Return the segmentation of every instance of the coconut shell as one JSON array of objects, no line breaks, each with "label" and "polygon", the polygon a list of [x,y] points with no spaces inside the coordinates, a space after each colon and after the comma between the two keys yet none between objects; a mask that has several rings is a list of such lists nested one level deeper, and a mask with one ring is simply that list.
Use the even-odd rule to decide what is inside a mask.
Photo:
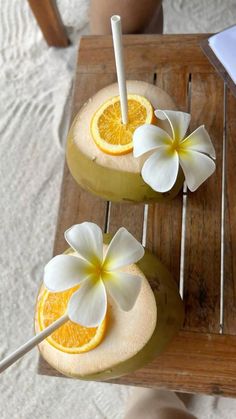
[{"label": "coconut shell", "polygon": [[[54,368],[66,376],[89,380],[107,380],[133,371],[143,366],[164,350],[166,346],[177,332],[183,323],[183,305],[176,285],[168,272],[155,256],[145,251],[144,257],[135,265],[130,266],[123,270],[141,276],[142,280],[141,291],[135,305],[131,311],[127,312],[122,311],[115,303],[109,295],[108,300],[108,325],[106,334],[102,342],[95,348],[87,353],[77,354],[68,354],[57,349],[45,340],[39,344],[39,350],[44,359]],[[35,314],[35,327],[36,333],[40,332],[37,313],[38,305],[45,286],[41,287],[38,298]]]},{"label": "coconut shell", "polygon": [[[138,158],[134,158],[132,152],[121,156],[115,156],[109,155],[101,151],[96,145],[91,135],[90,129],[91,119],[98,108],[108,99],[119,94],[117,84],[112,84],[99,91],[84,105],[76,116],[68,135],[66,155],[68,166],[72,175],[80,186],[86,190],[107,200],[122,202],[149,202],[160,201],[164,199],[171,199],[177,195],[183,184],[183,174],[181,170],[174,186],[168,193],[159,193],[155,191],[143,181],[141,174],[141,169],[147,156],[142,156]],[[127,87],[128,93],[139,94],[145,96],[152,104],[155,109],[176,109],[176,105],[168,94],[163,90],[158,87],[142,81],[127,81]],[[162,121],[157,124],[164,127]]]}]

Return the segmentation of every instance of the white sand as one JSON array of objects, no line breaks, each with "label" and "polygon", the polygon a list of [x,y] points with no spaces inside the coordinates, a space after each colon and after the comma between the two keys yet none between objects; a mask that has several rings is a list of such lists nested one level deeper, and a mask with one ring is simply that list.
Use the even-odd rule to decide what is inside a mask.
[{"label": "white sand", "polygon": [[[44,41],[32,15],[26,0],[0,0],[0,46],[1,50],[0,67],[0,202],[1,221],[0,226],[1,247],[0,260],[0,339],[1,343],[0,354],[1,358],[22,343],[32,335],[34,303],[39,285],[42,279],[43,266],[51,258],[64,156],[63,149],[68,111],[68,100],[74,69],[76,47],[72,46],[66,49],[49,48]],[[62,419],[66,417],[72,419],[103,419],[122,418],[124,404],[132,389],[127,387],[96,383],[86,383],[74,380],[43,377],[36,374],[38,354],[36,349],[0,376],[0,419],[24,419],[37,418]],[[220,30],[236,21],[236,6],[234,0],[223,1],[219,0],[168,0],[164,3],[165,9],[165,32],[207,32]],[[193,396],[191,403],[192,409],[201,419],[212,418],[230,419],[236,417],[236,400],[199,396]],[[81,32],[86,32],[87,14],[87,0],[60,0],[59,4],[64,20],[75,40]]]}]

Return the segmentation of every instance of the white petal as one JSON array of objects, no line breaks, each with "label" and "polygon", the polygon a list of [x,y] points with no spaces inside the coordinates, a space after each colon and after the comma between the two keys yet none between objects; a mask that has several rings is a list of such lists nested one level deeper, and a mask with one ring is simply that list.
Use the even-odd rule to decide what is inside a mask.
[{"label": "white petal", "polygon": [[135,263],[144,256],[144,249],[142,245],[123,227],[117,231],[110,244],[108,248],[104,262],[104,270],[112,271],[125,266]]},{"label": "white petal", "polygon": [[137,128],[134,133],[133,138],[133,151],[134,157],[138,157],[147,152],[154,149],[164,145],[171,144],[172,140],[168,133],[160,128],[154,125],[148,124],[144,124]]},{"label": "white petal", "polygon": [[83,326],[88,327],[97,327],[103,320],[106,314],[107,308],[107,299],[105,287],[101,279],[97,280],[94,276],[90,278],[86,279],[79,289],[79,290],[74,293],[70,299],[68,306],[68,314],[71,321],[78,323]]},{"label": "white petal", "polygon": [[167,119],[171,127],[172,135],[173,139],[179,140],[179,141],[183,139],[187,131],[191,119],[191,115],[187,113],[178,111],[164,110],[157,110],[156,109],[155,114],[157,118],[163,120]]},{"label": "white petal", "polygon": [[113,298],[122,310],[127,311],[131,310],[135,303],[140,291],[141,287],[141,277],[122,272],[111,272],[107,277],[104,282],[106,288],[108,292]]},{"label": "white petal", "polygon": [[188,188],[193,192],[215,171],[215,164],[213,160],[209,157],[203,154],[196,151],[189,150],[184,153],[179,153],[179,157],[181,166],[183,170]]},{"label": "white petal", "polygon": [[75,225],[68,229],[65,233],[65,238],[69,245],[75,250],[85,259],[91,263],[96,264],[101,262],[103,258],[103,238],[102,231],[99,226],[93,223],[89,222],[85,222],[80,224]]},{"label": "white petal", "polygon": [[146,161],[142,169],[142,176],[145,182],[150,185],[153,190],[160,192],[165,192],[170,190],[173,186],[177,178],[179,166],[179,162],[178,155],[176,151],[171,151],[166,147],[161,147],[150,157]]},{"label": "white petal", "polygon": [[91,265],[86,261],[74,256],[68,255],[59,255],[51,259],[44,269],[44,283],[47,288],[51,291],[63,291],[68,289],[78,284],[86,278],[87,278],[91,271]]},{"label": "white petal", "polygon": [[180,143],[180,144],[189,149],[208,154],[210,156],[215,159],[216,157],[215,150],[209,135],[207,131],[204,126],[205,125],[202,125],[193,132]]}]

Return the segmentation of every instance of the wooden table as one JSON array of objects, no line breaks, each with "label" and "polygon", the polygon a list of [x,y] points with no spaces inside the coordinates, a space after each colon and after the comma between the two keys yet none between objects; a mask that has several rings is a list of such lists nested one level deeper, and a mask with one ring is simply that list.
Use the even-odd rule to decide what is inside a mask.
[{"label": "wooden table", "polygon": [[[192,112],[191,131],[203,123],[209,132],[217,151],[217,171],[196,193],[181,193],[173,202],[150,205],[141,205],[115,204],[106,202],[83,191],[76,184],[65,166],[54,251],[54,255],[63,252],[67,246],[63,236],[64,231],[73,224],[88,220],[98,223],[104,230],[113,233],[122,225],[128,229],[167,265],[179,285],[184,297],[186,316],[184,328],[169,346],[165,353],[141,370],[113,381],[124,384],[167,388],[179,391],[196,392],[229,396],[236,396],[236,217],[236,102],[200,49],[199,42],[207,35],[171,35],[157,36],[149,35],[141,36],[124,36],[124,49],[127,78],[144,80],[157,85],[166,90],[175,100],[180,110]],[[72,117],[77,113],[83,103],[99,89],[116,80],[114,60],[111,37],[91,37],[83,37],[80,44],[74,94]],[[60,375],[40,358],[39,373],[49,375]]]}]

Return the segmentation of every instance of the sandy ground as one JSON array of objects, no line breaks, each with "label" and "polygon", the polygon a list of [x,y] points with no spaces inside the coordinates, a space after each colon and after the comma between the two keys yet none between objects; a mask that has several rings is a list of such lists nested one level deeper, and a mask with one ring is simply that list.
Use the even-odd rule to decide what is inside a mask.
[{"label": "sandy ground", "polygon": [[[66,49],[58,50],[47,46],[25,0],[0,1],[0,114],[0,212],[1,216],[0,231],[1,242],[0,263],[0,342],[0,357],[3,357],[32,335],[34,304],[38,288],[42,278],[43,266],[51,258],[64,156],[64,145],[69,109],[69,100],[74,69],[77,42],[81,33],[87,33],[87,0],[60,0],[59,5],[63,18],[74,41],[74,45]],[[0,376],[0,419],[56,418],[85,419],[117,419],[123,417],[124,405],[132,390],[128,387],[39,376],[36,372],[38,354],[36,349]],[[171,33],[198,32],[211,32],[220,30],[236,22],[236,3],[232,0],[188,0],[165,0],[164,4],[165,18],[165,32]],[[210,418],[230,419],[236,417],[236,400],[199,396],[194,396],[189,399],[190,410],[203,419]]]}]

